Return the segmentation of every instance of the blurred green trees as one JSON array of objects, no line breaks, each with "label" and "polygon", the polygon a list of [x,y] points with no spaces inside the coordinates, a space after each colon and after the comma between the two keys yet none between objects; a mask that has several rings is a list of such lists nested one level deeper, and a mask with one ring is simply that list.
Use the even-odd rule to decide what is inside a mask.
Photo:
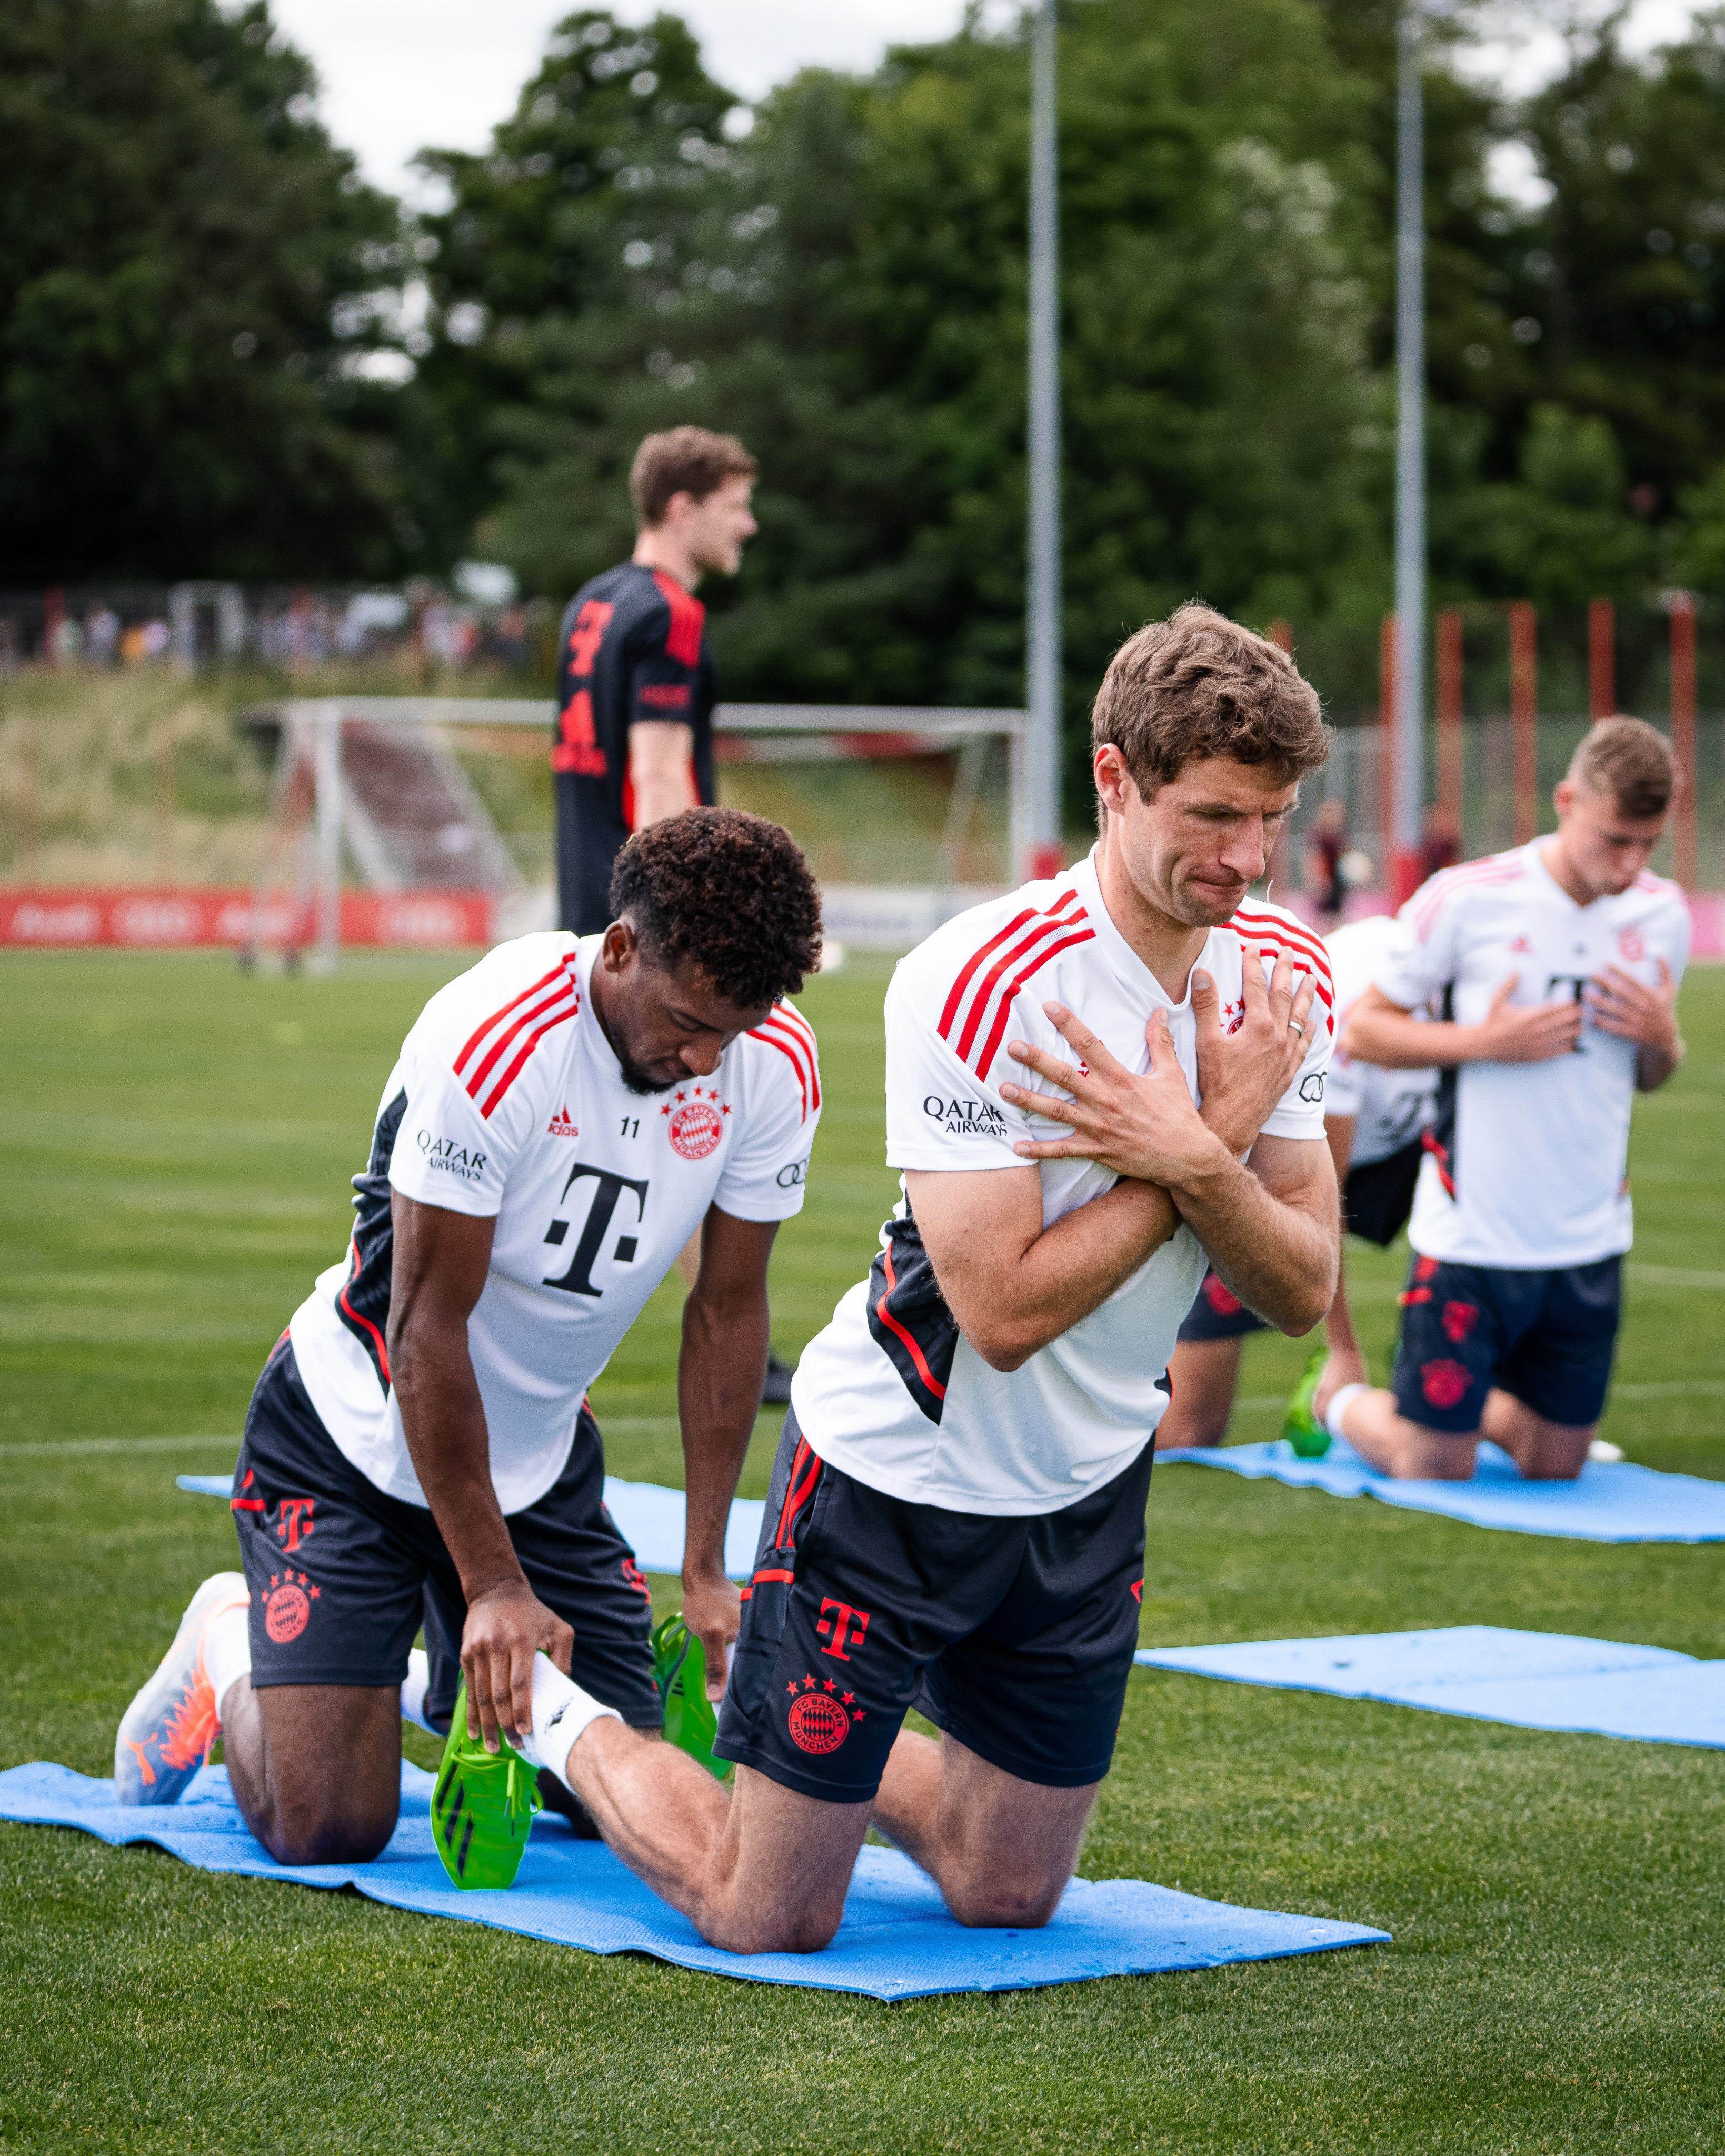
[{"label": "blurred green trees", "polygon": [[[567,15],[485,155],[426,152],[447,206],[404,223],[316,126],[308,68],[271,33],[262,0],[228,18],[207,0],[47,0],[0,17],[0,104],[10,182],[0,215],[0,517],[8,573],[382,573],[479,552],[556,598],[628,548],[627,461],[646,429],[692,418],[741,433],[762,460],[761,535],[735,588],[710,593],[731,692],[822,700],[1015,702],[1022,656],[1027,53],[1021,24],[896,50],[867,78],[806,71],[747,112],[706,72],[695,38],[674,14],[630,28],[599,8]],[[1190,593],[1357,653],[1342,702],[1370,702],[1373,624],[1390,595],[1394,0],[1095,0],[1064,18],[1060,68],[1067,669],[1075,715],[1122,632]],[[1725,13],[1647,59],[1625,57],[1615,27],[1573,33],[1562,75],[1522,105],[1504,103],[1470,69],[1466,7],[1432,26],[1427,95],[1432,562],[1435,598],[1645,604],[1663,583],[1725,582]]]},{"label": "blurred green trees", "polygon": [[358,183],[351,157],[332,147],[314,117],[311,68],[275,36],[262,0],[226,15],[210,0],[32,0],[0,10],[0,578],[20,583],[99,575],[345,576],[387,572],[427,541],[403,466],[401,408],[386,388],[344,372],[333,317],[365,287],[385,285],[405,251],[393,202]]},{"label": "blurred green trees", "polygon": [[[974,20],[948,41],[896,50],[865,80],[806,72],[767,99],[745,131],[675,18],[631,32],[591,9],[568,17],[489,158],[438,158],[455,199],[439,223],[446,299],[478,341],[433,363],[466,417],[472,470],[485,472],[483,542],[543,591],[562,594],[628,545],[622,472],[641,432],[685,418],[740,431],[762,458],[762,532],[736,590],[714,594],[726,680],[739,694],[824,699],[1002,702],[1019,696],[1022,654],[1026,54],[1021,31],[990,35]],[[1076,714],[1122,631],[1194,592],[1250,619],[1364,628],[1389,600],[1394,11],[1386,0],[1107,0],[1070,11],[1060,35],[1068,707]],[[1685,45],[1631,64],[1606,33],[1575,41],[1566,74],[1523,109],[1504,108],[1461,66],[1466,17],[1435,33],[1427,95],[1433,574],[1437,598],[1643,599],[1652,586],[1721,553],[1725,380],[1712,247],[1725,244],[1725,26],[1704,18]],[[1515,198],[1492,183],[1506,143],[1530,167]],[[1363,677],[1347,689],[1369,701],[1371,639],[1352,638]]]}]

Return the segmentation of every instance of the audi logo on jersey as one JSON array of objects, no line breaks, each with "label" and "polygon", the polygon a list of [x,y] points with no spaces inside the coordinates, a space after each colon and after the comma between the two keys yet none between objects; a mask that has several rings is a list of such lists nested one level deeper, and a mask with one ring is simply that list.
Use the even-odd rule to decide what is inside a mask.
[{"label": "audi logo on jersey", "polygon": [[[592,1279],[592,1268],[599,1256],[619,1205],[626,1193],[632,1194],[636,1206],[636,1226],[643,1224],[649,1181],[623,1177],[606,1169],[577,1163],[571,1170],[561,1197],[565,1204],[578,1184],[591,1178],[593,1188],[586,1219],[580,1230],[567,1270],[561,1276],[545,1276],[544,1284],[571,1293],[597,1299],[604,1292]],[[634,1263],[638,1246],[639,1236],[619,1235],[610,1255],[617,1263]],[[547,1244],[559,1247],[566,1241],[572,1222],[566,1218],[552,1218],[544,1239]]]}]

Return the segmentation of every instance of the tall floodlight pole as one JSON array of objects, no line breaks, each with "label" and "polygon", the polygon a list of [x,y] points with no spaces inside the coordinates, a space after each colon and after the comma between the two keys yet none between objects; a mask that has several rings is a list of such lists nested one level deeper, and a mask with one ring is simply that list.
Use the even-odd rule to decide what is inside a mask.
[{"label": "tall floodlight pole", "polygon": [[1399,903],[1413,888],[1422,827],[1423,745],[1426,597],[1423,91],[1423,0],[1405,0],[1399,20],[1398,105],[1396,521],[1395,547],[1396,662],[1392,747],[1394,820],[1387,870],[1392,896]]},{"label": "tall floodlight pole", "polygon": [[1029,717],[1020,820],[1020,875],[1052,875],[1062,865],[1060,797],[1060,423],[1059,375],[1056,84],[1057,0],[1037,0],[1033,41],[1029,228],[1028,620],[1026,701]]}]

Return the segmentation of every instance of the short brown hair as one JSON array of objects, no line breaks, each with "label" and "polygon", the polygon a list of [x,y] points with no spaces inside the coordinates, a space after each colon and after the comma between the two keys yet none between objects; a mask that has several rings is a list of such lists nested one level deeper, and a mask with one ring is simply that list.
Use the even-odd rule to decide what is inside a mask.
[{"label": "short brown hair", "polygon": [[1207,607],[1192,602],[1163,621],[1148,624],[1127,639],[1114,654],[1092,708],[1092,750],[1111,744],[1118,750],[1142,795],[1147,797],[1177,776],[1188,760],[1224,757],[1253,767],[1269,767],[1276,785],[1291,784],[1325,763],[1332,744],[1317,696],[1284,650]]},{"label": "short brown hair", "polygon": [[1648,820],[1666,814],[1680,782],[1679,767],[1670,742],[1655,727],[1637,718],[1616,714],[1595,721],[1578,747],[1568,767],[1568,778],[1594,793],[1613,796],[1619,813],[1633,820]]},{"label": "short brown hair", "polygon": [[644,437],[637,451],[629,475],[630,497],[641,527],[649,529],[662,522],[671,496],[685,490],[699,501],[716,491],[728,477],[757,477],[757,464],[737,437],[720,434],[696,426],[686,425]]}]

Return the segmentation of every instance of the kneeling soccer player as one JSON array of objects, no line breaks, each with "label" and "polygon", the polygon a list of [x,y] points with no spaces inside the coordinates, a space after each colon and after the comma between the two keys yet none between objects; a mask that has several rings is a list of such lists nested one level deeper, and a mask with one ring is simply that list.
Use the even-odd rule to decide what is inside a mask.
[{"label": "kneeling soccer player", "polygon": [[[1431,877],[1404,909],[1413,932],[1391,951],[1347,1024],[1348,1051],[1382,1065],[1436,1064],[1446,1075],[1414,1199],[1409,1236],[1414,1253],[1391,1389],[1343,1383],[1327,1402],[1327,1428],[1394,1478],[1467,1479],[1481,1435],[1504,1448],[1527,1478],[1572,1479],[1582,1471],[1606,1396],[1620,1312],[1621,1260],[1634,1232],[1625,1171],[1634,1093],[1664,1085],[1682,1060],[1674,1003],[1689,948],[1689,916],[1680,890],[1645,869],[1667,823],[1678,774],[1669,744],[1645,721],[1615,716],[1593,726],[1555,790],[1556,834]],[[1432,998],[1443,1001],[1444,1020],[1419,1024],[1412,1012]]]},{"label": "kneeling soccer player", "polygon": [[[739,1764],[732,1795],[668,1746],[650,1746],[539,1658],[528,1756],[570,1781],[618,1853],[715,1943],[740,1952],[816,1949],[834,1935],[857,1850],[871,1820],[937,1879],[954,1915],[969,1924],[1042,1924],[1061,1896],[1113,1747],[1138,1629],[1148,1484],[1168,1359],[1209,1255],[1237,1291],[1291,1332],[1308,1329],[1330,1305],[1337,1264],[1336,1190],[1321,1122],[1328,988],[1321,943],[1281,911],[1244,902],[1304,774],[1327,754],[1317,698],[1283,653],[1207,609],[1190,607],[1130,639],[1110,666],[1092,721],[1102,838],[1090,859],[951,921],[899,966],[886,1001],[888,1156],[905,1184],[869,1276],[848,1294],[798,1368],[715,1748]],[[939,1744],[900,1728],[913,1704],[942,1729]]]},{"label": "kneeling soccer player", "polygon": [[425,1702],[434,1721],[450,1712],[457,1641],[475,1735],[527,1722],[536,1650],[644,1733],[660,1728],[647,1584],[603,1502],[603,1454],[584,1394],[695,1229],[702,1229],[701,1269],[685,1306],[679,1389],[688,1481],[685,1616],[716,1671],[737,1629],[737,1601],[721,1562],[728,1509],[758,1403],[768,1348],[767,1263],[778,1222],[799,1210],[820,1098],[813,1032],[787,1002],[819,952],[819,897],[800,852],[775,824],[711,807],[691,810],[639,834],[618,858],[610,925],[601,935],[537,934],[504,944],[435,995],[409,1033],[383,1091],[347,1260],[323,1275],[271,1354],[251,1402],[232,1498],[244,1572],[204,1583],[162,1665],[126,1713],[116,1748],[121,1802],[172,1802],[221,1734],[234,1791],[250,1828],[281,1862],[365,1861],[384,1846],[398,1816],[402,1682],[422,1611],[449,1697]]},{"label": "kneeling soccer player", "polygon": [[[1371,917],[1335,929],[1323,940],[1332,973],[1337,1046],[1325,1080],[1324,1127],[1342,1194],[1343,1222],[1348,1231],[1387,1249],[1406,1224],[1423,1152],[1422,1135],[1435,1119],[1436,1070],[1387,1069],[1351,1059],[1343,1053],[1348,1014],[1389,952],[1411,932],[1399,917]],[[1173,1403],[1158,1432],[1158,1450],[1219,1445],[1227,1434],[1245,1337],[1266,1328],[1211,1270],[1182,1327],[1169,1370]],[[1332,1441],[1321,1420],[1327,1401],[1343,1383],[1361,1382],[1366,1375],[1347,1296],[1345,1249],[1334,1301],[1325,1319],[1325,1337],[1294,1395],[1284,1430],[1301,1451],[1322,1455]]]}]

